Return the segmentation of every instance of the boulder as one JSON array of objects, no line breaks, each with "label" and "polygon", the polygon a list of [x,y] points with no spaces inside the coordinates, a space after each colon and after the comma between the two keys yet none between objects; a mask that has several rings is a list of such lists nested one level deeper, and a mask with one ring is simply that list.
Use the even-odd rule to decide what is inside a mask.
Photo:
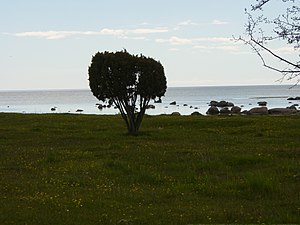
[{"label": "boulder", "polygon": [[209,115],[215,115],[219,114],[219,110],[216,106],[212,106],[207,110],[206,114]]},{"label": "boulder", "polygon": [[220,111],[220,114],[224,115],[228,115],[232,113],[231,112],[226,106],[224,109],[223,107]]},{"label": "boulder", "polygon": [[84,111],[83,109],[78,109],[75,111],[80,113]]},{"label": "boulder", "polygon": [[171,105],[176,105],[176,101],[174,101],[169,104]]},{"label": "boulder", "polygon": [[219,107],[232,107],[235,105],[231,102],[221,101],[219,103]]},{"label": "boulder", "polygon": [[213,100],[213,102],[212,100],[209,104],[209,106],[217,106],[218,104],[218,102]]},{"label": "boulder", "polygon": [[151,104],[146,107],[148,109],[155,109],[155,106]]},{"label": "boulder", "polygon": [[286,108],[289,109],[297,110],[297,109],[296,105],[298,104],[295,104],[293,105]]},{"label": "boulder", "polygon": [[229,102],[223,100],[223,101],[218,102],[216,101],[211,101],[209,105],[210,106],[223,107],[221,108],[228,107],[233,107],[234,105],[233,103]]},{"label": "boulder", "polygon": [[219,107],[226,107],[229,105],[226,103],[229,103],[225,101],[221,101],[216,105]]},{"label": "boulder", "polygon": [[235,105],[233,103],[225,101],[221,101],[216,105],[219,107],[232,107]]},{"label": "boulder", "polygon": [[274,115],[288,115],[295,114],[297,113],[297,109],[283,108],[273,108],[268,110],[269,112],[269,114]]},{"label": "boulder", "polygon": [[267,104],[267,102],[265,101],[261,101],[257,103],[259,106],[266,106]]},{"label": "boulder", "polygon": [[300,97],[294,97],[296,98],[291,97],[286,100],[300,100]]},{"label": "boulder", "polygon": [[247,110],[247,114],[252,115],[267,115],[268,113],[268,108],[266,107],[257,107],[253,108],[248,111]]},{"label": "boulder", "polygon": [[98,104],[98,106],[97,106],[99,110],[102,110],[103,109],[103,105],[102,104]]},{"label": "boulder", "polygon": [[182,115],[178,112],[174,112],[170,115],[175,116],[180,116]]},{"label": "boulder", "polygon": [[241,112],[241,108],[237,106],[233,106],[231,109],[231,113],[234,114],[240,114]]},{"label": "boulder", "polygon": [[193,116],[201,116],[202,114],[200,112],[196,111],[191,114]]}]

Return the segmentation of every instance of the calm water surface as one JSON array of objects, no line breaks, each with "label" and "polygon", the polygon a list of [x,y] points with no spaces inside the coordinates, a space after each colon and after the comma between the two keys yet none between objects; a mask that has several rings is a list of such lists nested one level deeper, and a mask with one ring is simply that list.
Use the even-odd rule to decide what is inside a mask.
[{"label": "calm water surface", "polygon": [[[222,100],[229,101],[238,106],[242,106],[246,110],[257,106],[257,101],[264,101],[268,102],[268,108],[281,107],[286,107],[295,104],[300,104],[300,101],[288,101],[286,98],[300,96],[300,85],[291,89],[288,85],[270,85],[268,86],[245,86],[189,87],[172,87],[168,88],[162,104],[154,104],[157,108],[148,110],[147,114],[153,115],[164,114],[169,114],[176,111],[184,115],[188,115],[195,111],[205,114],[208,108],[208,103],[212,100],[220,101]],[[100,103],[92,94],[89,90],[46,90],[42,91],[0,91],[0,112],[36,113],[76,113],[76,109],[83,109],[82,113],[91,114],[115,114],[119,111],[113,108],[100,110],[96,107],[96,103]],[[174,100],[178,105],[172,106],[168,104]],[[50,111],[52,107],[57,107],[55,112]],[[182,106],[186,104],[189,106]]]}]

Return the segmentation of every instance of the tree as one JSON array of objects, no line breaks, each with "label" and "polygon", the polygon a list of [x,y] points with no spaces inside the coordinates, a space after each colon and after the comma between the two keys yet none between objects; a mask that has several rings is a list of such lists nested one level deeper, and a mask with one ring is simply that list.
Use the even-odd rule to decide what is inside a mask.
[{"label": "tree", "polygon": [[89,70],[89,80],[90,88],[94,96],[100,101],[112,103],[118,108],[126,124],[129,134],[137,134],[149,103],[151,99],[160,98],[165,94],[167,86],[166,85],[166,78],[162,64],[152,58],[143,56],[144,55],[137,56],[129,54],[126,50],[113,53],[109,52],[96,53],[92,60]]},{"label": "tree", "polygon": [[[261,60],[264,66],[282,74],[281,80],[287,79],[288,80],[294,79],[300,75],[300,63],[299,59],[300,41],[300,5],[299,0],[282,0],[278,1],[270,0],[256,0],[256,4],[251,6],[251,10],[250,12],[246,9],[245,11],[248,16],[248,23],[245,25],[247,38],[240,37],[239,40],[241,40],[252,48],[257,54]],[[282,46],[282,43],[293,50],[293,57],[289,57],[278,50],[279,46]],[[271,17],[272,12],[277,10],[272,9],[272,4],[279,3],[283,6],[280,9],[284,11]],[[280,60],[281,64],[274,63],[270,63],[271,58],[272,59]],[[300,82],[299,77],[296,83]],[[285,50],[289,50],[286,47]]]}]

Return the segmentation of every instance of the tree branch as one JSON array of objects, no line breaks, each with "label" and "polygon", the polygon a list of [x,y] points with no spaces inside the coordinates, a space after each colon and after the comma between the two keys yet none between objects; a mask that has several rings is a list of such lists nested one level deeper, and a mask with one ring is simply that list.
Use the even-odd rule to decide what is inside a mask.
[{"label": "tree branch", "polygon": [[[258,9],[260,9],[261,10],[264,5],[270,1],[271,0],[260,0],[261,1],[256,5],[252,5],[252,11],[254,11]],[[258,1],[260,1],[258,0],[256,0]]]},{"label": "tree branch", "polygon": [[[285,57],[280,54],[276,53],[274,50],[267,46],[267,43],[275,43],[286,40],[288,45],[293,44],[295,51],[300,49],[300,23],[300,16],[299,18],[300,8],[296,5],[297,3],[293,0],[280,0],[284,3],[290,2],[294,3],[291,8],[290,4],[285,8],[283,8],[285,14],[279,14],[273,19],[268,16],[261,15],[253,16],[254,14],[247,11],[247,8],[245,12],[248,16],[248,22],[245,27],[247,39],[241,37],[234,40],[239,40],[250,46],[259,57],[263,64],[263,66],[269,69],[280,73],[283,75],[281,81],[285,79],[290,80],[300,76],[300,61],[292,61]],[[269,65],[265,58],[265,54],[269,55],[273,58],[279,60],[286,68],[281,69],[279,65]],[[258,9],[262,10],[265,6],[271,0],[256,0],[256,4],[251,6],[252,7],[252,11],[256,11]]]},{"label": "tree branch", "polygon": [[[278,59],[286,63],[287,64],[299,69],[300,69],[300,65],[295,64],[291,62],[288,60],[287,60],[276,54],[274,52],[267,48],[263,45],[257,41],[252,37],[251,36],[251,41],[252,41],[261,48],[266,51],[273,56]],[[295,70],[297,71],[281,71],[283,72],[287,72],[294,73],[299,72],[299,70]],[[256,48],[254,48],[261,58],[264,59],[263,58],[259,52]],[[263,59],[264,64],[265,65],[266,65],[264,60]]]}]

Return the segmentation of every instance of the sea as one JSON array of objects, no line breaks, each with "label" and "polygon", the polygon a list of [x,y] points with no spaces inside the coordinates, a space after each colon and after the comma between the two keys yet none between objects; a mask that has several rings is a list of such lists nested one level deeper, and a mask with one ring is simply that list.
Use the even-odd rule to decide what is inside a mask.
[{"label": "sea", "polygon": [[[174,112],[178,112],[182,115],[189,115],[194,112],[199,112],[205,115],[209,107],[210,101],[226,101],[231,102],[235,105],[241,107],[244,111],[258,106],[258,102],[263,101],[267,102],[267,108],[284,108],[296,104],[300,104],[300,100],[296,101],[286,100],[290,97],[296,97],[300,96],[300,86],[280,85],[258,85],[256,86],[212,86],[190,87],[169,87],[165,95],[162,99],[162,103],[149,102],[156,108],[147,110],[146,114],[152,115],[169,114]],[[11,113],[28,113],[33,114],[56,113],[88,114],[107,115],[112,115],[120,113],[115,107],[98,109],[97,104],[102,104],[92,94],[89,89],[83,90],[69,90],[12,90],[8,91],[0,90],[0,112]],[[175,101],[176,105],[169,105]]]}]

